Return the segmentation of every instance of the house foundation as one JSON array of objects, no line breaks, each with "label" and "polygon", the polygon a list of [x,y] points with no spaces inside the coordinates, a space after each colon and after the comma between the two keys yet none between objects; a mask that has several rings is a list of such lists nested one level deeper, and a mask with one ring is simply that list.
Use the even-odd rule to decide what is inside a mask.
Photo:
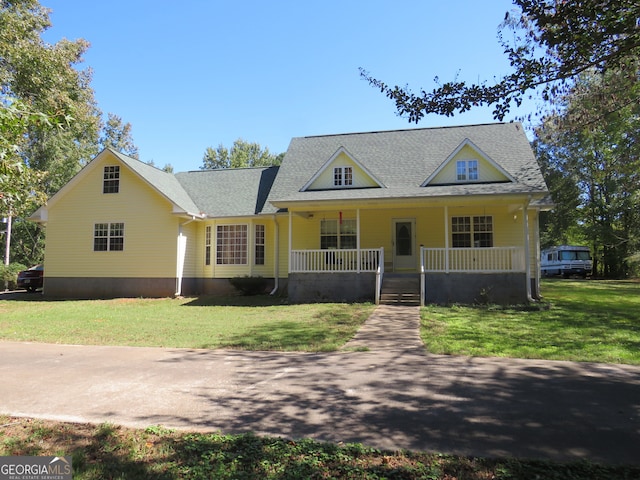
[{"label": "house foundation", "polygon": [[425,303],[447,305],[455,303],[466,304],[522,304],[527,303],[527,277],[525,272],[507,272],[503,273],[425,273]]}]

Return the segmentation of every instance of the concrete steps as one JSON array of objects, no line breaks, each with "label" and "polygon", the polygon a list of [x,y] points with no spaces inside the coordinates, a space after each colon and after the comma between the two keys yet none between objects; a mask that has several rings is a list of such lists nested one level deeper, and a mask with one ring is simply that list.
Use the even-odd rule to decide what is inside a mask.
[{"label": "concrete steps", "polygon": [[380,304],[389,305],[396,305],[413,306],[420,305],[420,279],[418,274],[384,274],[380,300]]}]

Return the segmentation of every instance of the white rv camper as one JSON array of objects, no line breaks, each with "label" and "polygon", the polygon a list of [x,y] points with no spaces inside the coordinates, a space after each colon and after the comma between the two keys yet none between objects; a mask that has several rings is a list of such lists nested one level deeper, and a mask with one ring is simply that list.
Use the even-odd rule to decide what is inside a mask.
[{"label": "white rv camper", "polygon": [[592,274],[592,261],[589,248],[584,246],[574,246],[565,245],[561,246],[557,246],[546,249],[541,252],[541,275],[548,276],[560,275],[566,278],[574,275],[578,275],[586,278]]}]

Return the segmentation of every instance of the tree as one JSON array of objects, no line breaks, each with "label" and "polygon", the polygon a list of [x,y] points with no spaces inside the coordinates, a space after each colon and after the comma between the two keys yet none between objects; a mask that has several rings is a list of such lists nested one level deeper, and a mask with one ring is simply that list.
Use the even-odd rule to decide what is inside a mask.
[{"label": "tree", "polygon": [[262,149],[258,143],[250,143],[239,138],[234,143],[233,147],[229,150],[221,144],[215,149],[208,147],[205,152],[203,159],[203,164],[200,168],[203,170],[209,169],[232,168],[240,168],[279,165],[281,162],[284,154],[276,155],[271,154],[267,148]]},{"label": "tree", "polygon": [[138,159],[138,148],[134,143],[133,137],[131,132],[132,128],[130,123],[124,123],[120,117],[112,113],[108,113],[108,119],[106,123],[103,127],[100,143],[102,148],[109,148],[122,153],[130,157]]},{"label": "tree", "polygon": [[[429,92],[424,90],[417,94],[412,93],[407,87],[391,86],[360,69],[361,76],[395,102],[398,113],[416,123],[429,113],[451,116],[481,105],[494,106],[494,119],[503,120],[514,104],[519,106],[527,93],[537,89],[543,100],[547,101],[569,92],[580,73],[592,71],[600,75],[612,70],[620,71],[630,84],[635,85],[640,64],[640,3],[636,0],[618,0],[614,5],[604,0],[584,0],[577,2],[558,0],[513,0],[521,10],[520,15],[507,14],[501,29],[515,31],[513,43],[506,42],[504,33],[500,33],[501,43],[514,71],[493,83],[470,83],[455,80],[443,84]],[[623,109],[626,103],[612,101],[609,110]]]},{"label": "tree", "polygon": [[45,43],[41,37],[45,30],[50,27],[49,10],[41,6],[37,0],[0,0],[0,94],[5,98],[19,99],[30,112],[42,112],[48,116],[74,118],[65,129],[51,129],[41,124],[30,124],[20,146],[20,156],[26,168],[47,172],[46,181],[43,186],[47,195],[53,194],[61,187],[93,156],[97,153],[100,116],[90,84],[92,72],[88,69],[82,70],[77,68],[89,44],[84,40],[69,41],[64,40],[52,45]]},{"label": "tree", "polygon": [[[68,181],[85,164],[97,153],[100,116],[90,84],[92,71],[78,68],[89,43],[83,40],[70,41],[62,40],[52,46],[40,38],[50,25],[49,10],[41,6],[37,0],[0,0],[0,112],[2,127],[2,169],[0,191],[4,192],[0,209],[17,216],[27,216]],[[43,232],[40,226],[16,221],[11,255],[32,252],[33,257],[22,260],[27,264],[41,261]]]},{"label": "tree", "polygon": [[[628,84],[625,71],[611,70],[603,73],[585,73],[580,76],[570,93],[562,97],[560,112],[550,114],[536,131],[539,156],[545,176],[557,206],[549,223],[549,232],[560,231],[562,227],[573,226],[569,231],[577,229],[590,244],[596,254],[597,268],[600,274],[619,277],[634,273],[630,261],[640,250],[640,103],[628,102],[611,112],[609,98],[624,98],[623,86]],[[601,122],[584,121],[601,117]]]}]

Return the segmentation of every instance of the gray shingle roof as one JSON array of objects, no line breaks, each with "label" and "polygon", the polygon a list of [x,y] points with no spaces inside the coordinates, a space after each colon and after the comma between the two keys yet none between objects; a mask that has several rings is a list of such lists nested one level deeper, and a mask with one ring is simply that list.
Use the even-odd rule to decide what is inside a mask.
[{"label": "gray shingle roof", "polygon": [[[531,194],[541,195],[547,193],[547,188],[523,128],[520,123],[497,123],[492,124],[331,135],[294,138],[291,142],[267,202],[281,202],[364,199],[435,197],[462,195]],[[467,138],[514,178],[515,182],[421,187],[423,183]],[[307,191],[299,191],[340,147],[344,148],[384,184],[385,188],[379,188]],[[276,211],[276,208],[267,203],[264,211]]]},{"label": "gray shingle roof", "polygon": [[250,216],[261,212],[278,171],[278,166],[268,167],[232,169],[220,169],[179,173],[174,176],[188,195],[195,200],[199,210],[211,217]]},{"label": "gray shingle roof", "polygon": [[195,203],[180,184],[174,175],[140,161],[127,156],[112,149],[109,149],[113,154],[153,187],[160,193],[185,213],[197,215],[200,211]]}]

